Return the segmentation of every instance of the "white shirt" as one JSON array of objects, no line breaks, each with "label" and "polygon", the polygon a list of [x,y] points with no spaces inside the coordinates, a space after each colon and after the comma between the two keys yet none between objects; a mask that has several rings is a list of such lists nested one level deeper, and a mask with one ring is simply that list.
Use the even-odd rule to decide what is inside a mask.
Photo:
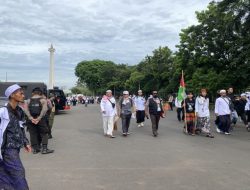
[{"label": "white shirt", "polygon": [[228,98],[224,97],[222,97],[224,98],[220,97],[216,99],[215,106],[215,114],[222,115],[227,115],[231,114],[231,112],[229,108],[229,102]]},{"label": "white shirt", "polygon": [[9,123],[10,119],[9,120],[9,115],[8,111],[6,107],[2,107],[1,109],[0,107],[0,120],[1,118],[0,127],[0,160],[2,160],[2,152],[1,148],[3,143],[4,135],[4,133]]},{"label": "white shirt", "polygon": [[144,97],[140,96],[137,96],[137,98],[136,96],[134,100],[135,106],[136,109],[141,111],[145,110],[145,105],[146,101]]},{"label": "white shirt", "polygon": [[179,99],[176,97],[175,102],[175,106],[178,108],[182,108],[181,102],[182,104],[182,102],[177,100]]},{"label": "white shirt", "polygon": [[[103,96],[103,97],[100,104],[101,110],[102,113],[104,117],[111,117],[116,115],[117,114],[116,107],[115,105],[115,108],[113,108],[111,102],[114,103],[116,103],[115,98],[113,97],[108,98],[107,96]],[[105,113],[102,112],[105,111]]]},{"label": "white shirt", "polygon": [[250,111],[250,98],[247,98],[247,102],[245,107],[245,111]]},{"label": "white shirt", "polygon": [[210,116],[209,105],[209,99],[207,98],[201,97],[203,96],[199,96],[196,98],[195,109],[197,114],[198,112],[198,117],[208,117]]}]

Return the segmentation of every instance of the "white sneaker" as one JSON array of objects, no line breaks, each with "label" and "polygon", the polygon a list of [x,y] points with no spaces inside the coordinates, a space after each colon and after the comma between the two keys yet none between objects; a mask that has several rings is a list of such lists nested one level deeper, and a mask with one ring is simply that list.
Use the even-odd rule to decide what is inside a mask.
[{"label": "white sneaker", "polygon": [[231,133],[225,132],[225,135],[231,135]]},{"label": "white sneaker", "polygon": [[141,127],[145,126],[144,125],[144,123],[141,123]]},{"label": "white sneaker", "polygon": [[138,124],[138,128],[142,127],[141,124]]},{"label": "white sneaker", "polygon": [[221,133],[221,131],[217,126],[216,129],[217,133]]}]

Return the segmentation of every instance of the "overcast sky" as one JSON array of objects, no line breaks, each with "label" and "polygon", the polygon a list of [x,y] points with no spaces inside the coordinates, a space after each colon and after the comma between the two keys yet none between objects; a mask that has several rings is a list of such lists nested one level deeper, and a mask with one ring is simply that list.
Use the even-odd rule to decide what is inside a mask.
[{"label": "overcast sky", "polygon": [[74,68],[80,61],[84,60],[101,59],[114,61],[116,63],[127,63],[131,65],[139,63],[147,54],[150,55],[152,51],[160,46],[169,46],[173,51],[178,43],[180,30],[193,24],[197,24],[195,16],[195,11],[205,10],[211,0],[0,0],[0,80],[5,81],[7,71],[8,81],[39,81],[48,83],[49,69],[49,55],[48,48],[52,42],[56,50],[55,55],[55,82],[57,86],[69,88],[75,85],[76,79],[74,72]]}]

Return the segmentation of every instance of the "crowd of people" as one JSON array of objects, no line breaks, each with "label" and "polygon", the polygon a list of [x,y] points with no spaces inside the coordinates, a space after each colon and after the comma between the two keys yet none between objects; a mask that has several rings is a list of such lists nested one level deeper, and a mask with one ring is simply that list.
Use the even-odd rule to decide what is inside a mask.
[{"label": "crowd of people", "polygon": [[[211,114],[210,103],[207,90],[205,89],[201,89],[199,95],[195,97],[193,93],[189,91],[186,92],[186,97],[183,99],[169,95],[167,100],[165,103],[158,95],[157,91],[152,91],[152,94],[147,98],[143,96],[142,90],[139,90],[137,96],[130,96],[128,91],[124,91],[122,96],[117,103],[113,95],[111,90],[107,90],[101,101],[100,105],[103,118],[104,135],[108,137],[115,138],[114,133],[114,126],[119,117],[121,119],[122,131],[122,135],[126,136],[130,134],[129,129],[131,117],[135,117],[139,128],[144,126],[145,118],[150,118],[152,126],[152,135],[157,138],[158,134],[158,130],[160,118],[165,118],[167,109],[173,111],[173,107],[176,107],[178,121],[184,122],[184,131],[185,133],[193,136],[203,134],[207,137],[214,138],[211,129]],[[230,135],[233,129],[233,124],[234,126],[240,117],[248,131],[250,131],[250,93],[243,93],[239,96],[233,95],[233,88],[229,88],[228,90],[222,90],[218,91],[218,96],[215,102],[214,108],[216,132],[223,134]]]},{"label": "crowd of people", "polygon": [[93,104],[98,101],[97,98],[99,97],[94,98],[96,97],[90,96],[85,96],[81,94],[77,94],[79,95],[72,95],[67,97],[67,104],[70,105],[76,106],[78,104],[85,104],[83,105]]},{"label": "crowd of people", "polygon": [[[5,94],[9,101],[4,107],[0,108],[0,144],[1,148],[0,155],[0,189],[13,190],[27,190],[29,189],[25,176],[25,171],[19,155],[21,147],[27,152],[33,152],[33,154],[49,154],[55,151],[48,148],[49,139],[52,138],[52,129],[55,111],[55,98],[53,94],[48,95],[39,88],[34,88],[30,99],[24,102],[24,93],[22,89],[19,85],[15,84],[10,86],[6,89]],[[137,126],[140,128],[144,126],[145,118],[151,119],[152,136],[156,138],[159,134],[159,121],[166,116],[166,110],[172,110],[175,105],[177,112],[177,120],[184,123],[184,132],[192,136],[199,134],[205,134],[206,137],[214,138],[211,129],[211,112],[209,108],[210,104],[206,89],[201,89],[199,95],[195,97],[192,92],[186,92],[186,98],[182,99],[170,95],[164,106],[164,101],[159,96],[157,91],[152,91],[152,93],[147,99],[143,94],[141,89],[136,96],[130,96],[129,91],[124,91],[118,102],[113,96],[111,90],[107,90],[105,95],[101,98],[95,100],[99,101],[102,114],[104,137],[115,138],[114,132],[116,124],[120,117],[122,128],[122,136],[126,137],[130,135],[130,122],[132,117],[136,118]],[[218,97],[215,102],[214,113],[216,117],[215,123],[217,132],[221,134],[230,135],[235,124],[241,119],[248,131],[250,131],[250,93],[243,93],[239,96],[233,95],[233,88],[229,88],[227,91],[222,89],[218,93]],[[24,128],[25,124],[30,135],[30,144],[27,137]],[[73,98],[70,100],[73,105],[78,101]]]},{"label": "crowd of people", "polygon": [[152,125],[152,135],[157,138],[158,132],[160,117],[164,117],[163,113],[162,100],[158,96],[157,91],[153,91],[151,96],[147,100],[143,95],[141,90],[138,91],[138,95],[133,97],[130,96],[128,91],[123,91],[123,95],[116,104],[116,99],[112,96],[112,90],[107,90],[101,101],[100,105],[103,119],[103,123],[104,135],[111,138],[115,138],[114,133],[113,135],[114,129],[114,122],[117,121],[116,117],[121,118],[122,130],[122,135],[125,137],[131,134],[129,130],[131,118],[135,116],[139,128],[144,126],[145,119],[150,117]]}]

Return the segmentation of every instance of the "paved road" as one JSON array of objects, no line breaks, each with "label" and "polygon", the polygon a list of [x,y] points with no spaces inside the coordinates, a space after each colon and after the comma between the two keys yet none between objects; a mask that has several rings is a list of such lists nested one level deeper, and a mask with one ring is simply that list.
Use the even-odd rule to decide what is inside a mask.
[{"label": "paved road", "polygon": [[198,136],[193,137],[182,134],[182,124],[176,121],[175,112],[168,112],[167,118],[160,121],[160,134],[158,138],[151,137],[150,123],[148,119],[144,128],[137,128],[134,119],[131,125],[131,136],[124,138],[118,133],[116,139],[105,138],[102,134],[102,124],[98,105],[91,105],[87,108],[81,105],[79,105],[67,113],[56,116],[54,128],[54,137],[50,142],[50,147],[55,149],[55,153],[48,155],[35,155],[22,153],[22,157],[26,170],[27,177],[31,190],[147,190],[250,190],[250,133],[247,133],[243,127],[236,128],[233,135],[229,136],[215,134],[215,139]]}]

